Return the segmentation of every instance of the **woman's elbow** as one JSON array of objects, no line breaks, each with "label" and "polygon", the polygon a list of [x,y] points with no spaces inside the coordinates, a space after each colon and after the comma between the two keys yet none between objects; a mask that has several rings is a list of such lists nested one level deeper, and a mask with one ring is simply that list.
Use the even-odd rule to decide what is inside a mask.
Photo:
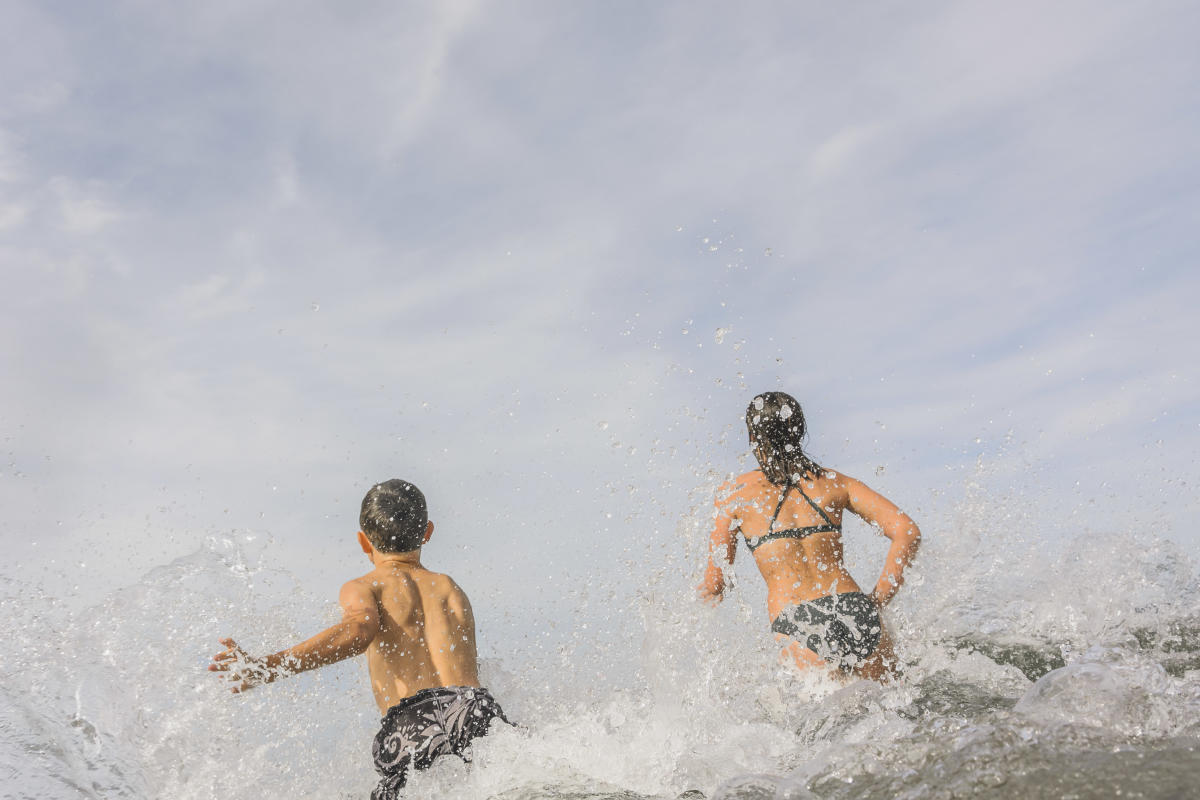
[{"label": "woman's elbow", "polygon": [[884,534],[895,543],[902,544],[906,546],[914,552],[919,546],[922,534],[916,523],[906,515],[902,515],[885,527]]},{"label": "woman's elbow", "polygon": [[910,554],[910,558],[915,555],[919,548],[922,540],[922,533],[915,523],[911,523],[904,532],[903,536]]}]

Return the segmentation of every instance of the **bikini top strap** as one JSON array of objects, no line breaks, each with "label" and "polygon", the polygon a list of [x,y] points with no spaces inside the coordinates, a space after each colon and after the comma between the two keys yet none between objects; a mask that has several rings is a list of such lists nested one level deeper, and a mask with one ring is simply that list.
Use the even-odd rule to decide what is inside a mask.
[{"label": "bikini top strap", "polygon": [[836,527],[827,513],[807,495],[799,485],[795,487],[800,494],[809,504],[825,521],[830,527]]},{"label": "bikini top strap", "polygon": [[[778,516],[787,497],[788,491],[794,486],[791,484],[787,484],[784,488],[779,501],[773,514],[767,530],[768,534],[772,532],[776,523]],[[794,487],[798,489],[800,487]]]}]

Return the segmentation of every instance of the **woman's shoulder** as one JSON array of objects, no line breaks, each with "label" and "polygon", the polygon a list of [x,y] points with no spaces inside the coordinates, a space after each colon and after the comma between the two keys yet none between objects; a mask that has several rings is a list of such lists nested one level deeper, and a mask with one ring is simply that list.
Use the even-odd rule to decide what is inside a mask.
[{"label": "woman's shoulder", "polygon": [[749,490],[755,490],[760,483],[766,480],[762,470],[758,469],[730,477],[717,488],[718,495],[728,496]]},{"label": "woman's shoulder", "polygon": [[727,482],[732,485],[737,485],[741,487],[752,487],[768,481],[764,473],[761,469],[755,469],[737,476]]},{"label": "woman's shoulder", "polygon": [[848,475],[832,469],[822,467],[821,475],[815,482],[819,487],[835,494],[847,495],[865,486],[862,482]]},{"label": "woman's shoulder", "polygon": [[825,482],[835,486],[844,484],[848,480],[852,480],[847,476],[833,469],[826,467],[822,467],[816,480]]}]

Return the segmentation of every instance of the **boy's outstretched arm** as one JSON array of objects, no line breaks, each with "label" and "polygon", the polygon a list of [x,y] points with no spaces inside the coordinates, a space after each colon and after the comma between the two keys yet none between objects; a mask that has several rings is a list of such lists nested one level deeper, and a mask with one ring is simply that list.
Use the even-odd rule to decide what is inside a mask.
[{"label": "boy's outstretched arm", "polygon": [[367,649],[379,631],[379,615],[376,601],[370,589],[356,581],[350,581],[341,588],[339,603],[343,610],[343,618],[339,623],[295,646],[265,657],[255,657],[248,654],[229,638],[219,640],[227,649],[213,656],[213,663],[208,666],[209,671],[227,673],[221,677],[236,683],[231,691],[238,693],[257,685],[272,682],[276,679],[330,664],[361,654]]}]

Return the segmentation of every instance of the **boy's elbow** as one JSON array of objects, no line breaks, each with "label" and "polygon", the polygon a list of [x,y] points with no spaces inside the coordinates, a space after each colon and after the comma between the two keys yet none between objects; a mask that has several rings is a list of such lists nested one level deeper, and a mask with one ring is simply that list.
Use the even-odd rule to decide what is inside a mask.
[{"label": "boy's elbow", "polygon": [[378,634],[379,626],[377,621],[359,618],[348,622],[349,647],[356,655],[365,652]]}]

